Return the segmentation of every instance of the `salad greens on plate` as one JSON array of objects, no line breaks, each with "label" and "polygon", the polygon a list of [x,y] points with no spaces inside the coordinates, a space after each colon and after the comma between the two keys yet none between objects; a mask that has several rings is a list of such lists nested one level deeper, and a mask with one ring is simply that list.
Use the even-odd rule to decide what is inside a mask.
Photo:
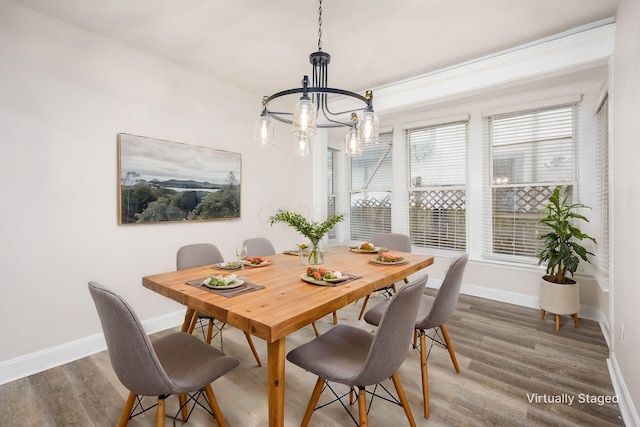
[{"label": "salad greens on plate", "polygon": [[218,275],[207,278],[203,281],[204,285],[212,287],[226,287],[231,286],[236,284],[238,280],[237,275],[233,274],[227,276]]}]

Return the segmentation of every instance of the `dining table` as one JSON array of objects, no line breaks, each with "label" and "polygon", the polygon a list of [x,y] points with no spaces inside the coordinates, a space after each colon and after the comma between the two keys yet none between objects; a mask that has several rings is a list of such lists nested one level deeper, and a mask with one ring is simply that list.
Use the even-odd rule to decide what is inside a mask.
[{"label": "dining table", "polygon": [[[430,255],[390,251],[394,255],[402,257],[402,261],[390,263],[378,263],[376,253],[347,246],[328,246],[325,251],[324,264],[313,267],[333,271],[338,271],[351,278],[343,282],[331,283],[320,281],[315,284],[305,280],[308,266],[301,264],[298,256],[282,253],[266,257],[260,267],[245,267],[239,271],[220,271],[215,264],[150,275],[141,278],[143,286],[187,307],[182,330],[186,332],[195,312],[206,315],[267,341],[267,391],[269,427],[284,427],[286,339],[287,335],[370,294],[376,290],[400,281],[433,263],[434,257]],[[228,297],[221,292],[214,292],[203,286],[192,285],[212,276],[219,275],[227,276],[232,273],[241,276],[246,283],[255,286],[251,291]]]}]

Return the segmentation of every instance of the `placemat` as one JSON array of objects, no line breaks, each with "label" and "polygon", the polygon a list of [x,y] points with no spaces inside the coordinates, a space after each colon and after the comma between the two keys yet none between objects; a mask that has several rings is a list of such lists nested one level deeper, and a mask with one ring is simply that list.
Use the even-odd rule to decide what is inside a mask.
[{"label": "placemat", "polygon": [[243,294],[259,290],[264,288],[264,286],[258,285],[248,282],[246,282],[242,285],[236,288],[228,289],[214,289],[204,286],[203,282],[207,277],[199,279],[186,281],[187,284],[215,293],[224,297],[229,298]]}]

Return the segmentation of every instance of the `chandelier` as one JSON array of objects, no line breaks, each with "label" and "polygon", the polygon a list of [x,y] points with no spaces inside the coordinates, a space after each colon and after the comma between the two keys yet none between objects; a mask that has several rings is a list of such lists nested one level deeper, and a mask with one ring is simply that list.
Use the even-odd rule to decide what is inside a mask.
[{"label": "chandelier", "polygon": [[[345,138],[345,153],[350,156],[362,155],[362,145],[377,144],[379,135],[378,124],[379,120],[373,109],[372,92],[368,90],[364,96],[351,91],[328,87],[328,65],[330,61],[330,55],[322,50],[322,0],[319,0],[318,37],[318,51],[310,54],[309,59],[313,67],[311,81],[306,74],[302,80],[302,87],[285,90],[263,98],[262,102],[263,110],[255,126],[254,143],[263,146],[275,145],[273,119],[292,125],[291,133],[295,136],[295,153],[300,156],[310,155],[310,143],[319,128],[331,128],[344,127],[348,128]],[[359,108],[336,112],[332,111],[329,106],[331,95],[353,98],[360,104]],[[293,95],[301,95],[292,112],[273,111],[270,106],[277,99]]]}]

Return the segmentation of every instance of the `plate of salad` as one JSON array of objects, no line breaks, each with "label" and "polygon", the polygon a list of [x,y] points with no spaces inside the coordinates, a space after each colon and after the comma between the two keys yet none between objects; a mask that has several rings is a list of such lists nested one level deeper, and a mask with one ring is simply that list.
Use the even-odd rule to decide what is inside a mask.
[{"label": "plate of salad", "polygon": [[244,280],[240,279],[234,274],[227,276],[220,275],[212,276],[204,279],[203,284],[205,286],[212,289],[231,289],[236,288],[244,284]]}]

